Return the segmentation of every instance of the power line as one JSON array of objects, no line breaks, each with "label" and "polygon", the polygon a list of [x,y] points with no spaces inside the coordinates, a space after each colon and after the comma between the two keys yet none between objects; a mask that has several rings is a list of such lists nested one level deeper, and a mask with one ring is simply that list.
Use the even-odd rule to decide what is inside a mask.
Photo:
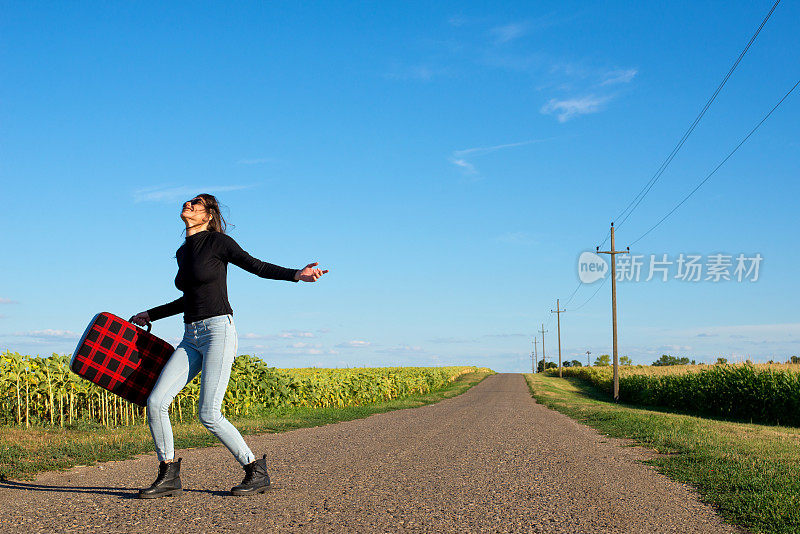
[{"label": "power line", "polygon": [[585,301],[580,305],[574,308],[573,308],[572,312],[577,311],[584,307],[590,301],[593,299],[604,285],[608,278],[604,278],[604,279],[592,295]]},{"label": "power line", "polygon": [[[615,221],[624,215],[624,218],[616,225],[618,230],[620,228],[642,201],[665,171],[678,152],[696,127],[704,115],[716,98],[743,58],[778,5],[781,0],[776,0],[771,9],[736,60],[703,108],[677,144],[652,177],[619,215],[614,219]],[[608,238],[607,236],[600,246],[604,244]]]},{"label": "power line", "polygon": [[639,237],[631,243],[631,247],[646,236],[652,231],[659,226],[681,206],[725,164],[728,160],[755,132],[789,96],[800,84],[800,79],[794,85],[780,100],[750,131],[739,143],[701,182],[662,218]]},{"label": "power line", "polygon": [[569,297],[565,302],[565,305],[568,305],[574,297],[579,289],[583,285],[580,281]]}]

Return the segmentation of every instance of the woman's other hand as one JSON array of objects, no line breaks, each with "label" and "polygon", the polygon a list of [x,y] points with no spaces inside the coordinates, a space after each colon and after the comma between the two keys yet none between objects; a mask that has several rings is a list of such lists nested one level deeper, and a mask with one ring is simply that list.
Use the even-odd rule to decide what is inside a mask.
[{"label": "woman's other hand", "polygon": [[318,266],[318,262],[308,264],[303,270],[298,270],[295,275],[295,280],[299,280],[307,282],[314,282],[318,280],[322,275],[328,272],[328,270],[322,270],[316,267]]},{"label": "woman's other hand", "polygon": [[141,326],[145,326],[151,322],[147,311],[144,311],[135,315],[129,319],[129,322]]}]

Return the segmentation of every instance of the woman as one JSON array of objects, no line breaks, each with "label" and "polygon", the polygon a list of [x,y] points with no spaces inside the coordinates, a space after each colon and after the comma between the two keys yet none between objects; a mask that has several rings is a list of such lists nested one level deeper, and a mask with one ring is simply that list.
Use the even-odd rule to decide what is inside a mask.
[{"label": "woman", "polygon": [[238,345],[232,310],[227,297],[226,275],[229,262],[263,278],[280,280],[314,282],[329,271],[316,268],[317,263],[312,263],[300,270],[284,268],[253,258],[225,233],[226,225],[216,198],[209,194],[202,194],[184,203],[180,217],[186,224],[186,238],[176,254],[179,269],[175,281],[176,286],[184,295],[175,301],[136,314],[129,321],[142,326],[162,318],[182,313],[185,325],[185,336],[164,367],[148,399],[147,406],[148,422],[160,463],[158,476],[151,486],[139,491],[139,498],[154,498],[181,493],[180,458],[174,460],[173,437],[168,412],[172,400],[183,387],[202,371],[199,398],[199,419],[231,452],[245,469],[245,477],[241,484],[231,490],[234,495],[247,495],[265,492],[270,483],[266,468],[266,455],[257,460],[235,427],[220,412]]}]

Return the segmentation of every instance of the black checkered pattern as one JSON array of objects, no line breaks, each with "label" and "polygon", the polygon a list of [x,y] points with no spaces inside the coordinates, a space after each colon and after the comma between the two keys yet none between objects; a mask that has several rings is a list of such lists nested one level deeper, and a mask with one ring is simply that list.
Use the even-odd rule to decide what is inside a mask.
[{"label": "black checkered pattern", "polygon": [[175,349],[165,341],[111,313],[104,312],[95,316],[80,341],[75,351],[71,365],[71,369],[80,376],[129,401],[144,407],[148,397],[165,364]]}]

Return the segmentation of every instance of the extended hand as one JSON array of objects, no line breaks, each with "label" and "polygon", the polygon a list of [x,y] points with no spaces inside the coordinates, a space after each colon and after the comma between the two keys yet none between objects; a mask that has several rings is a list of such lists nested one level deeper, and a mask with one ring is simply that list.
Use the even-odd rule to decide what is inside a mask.
[{"label": "extended hand", "polygon": [[318,266],[318,262],[308,264],[303,270],[298,270],[295,275],[295,279],[307,282],[314,282],[320,278],[324,274],[328,272],[328,270],[323,270],[314,267]]}]

